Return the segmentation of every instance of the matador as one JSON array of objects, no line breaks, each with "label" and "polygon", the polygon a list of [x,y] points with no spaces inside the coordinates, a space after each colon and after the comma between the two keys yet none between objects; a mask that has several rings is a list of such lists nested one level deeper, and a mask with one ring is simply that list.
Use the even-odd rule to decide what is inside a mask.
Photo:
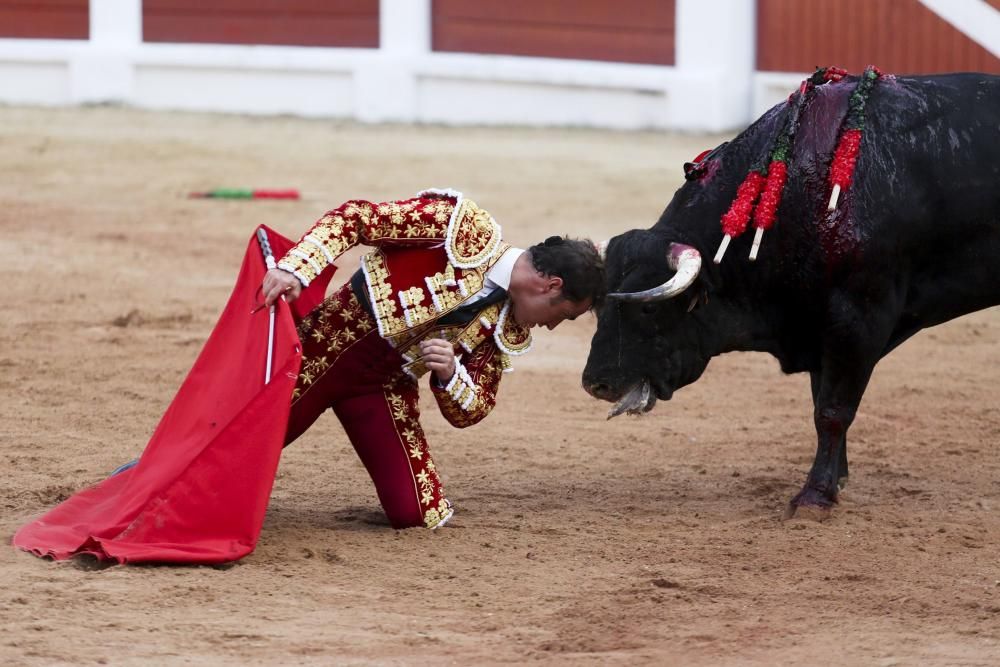
[{"label": "matador", "polygon": [[499,225],[488,212],[455,190],[426,190],[411,199],[382,203],[352,200],[325,214],[265,276],[261,290],[269,306],[279,297],[291,301],[344,252],[357,245],[373,246],[352,278],[301,320],[298,331],[303,349],[301,368],[292,397],[286,445],[303,433],[329,407],[335,412],[374,483],[380,502],[393,528],[440,527],[452,517],[454,507],[446,497],[418,417],[418,379],[429,373],[429,386],[445,419],[460,429],[481,421],[493,408],[502,374],[512,369],[512,358],[529,351],[533,326],[552,327],[600,306],[606,294],[602,260],[592,242],[556,236],[523,250],[504,242]]}]

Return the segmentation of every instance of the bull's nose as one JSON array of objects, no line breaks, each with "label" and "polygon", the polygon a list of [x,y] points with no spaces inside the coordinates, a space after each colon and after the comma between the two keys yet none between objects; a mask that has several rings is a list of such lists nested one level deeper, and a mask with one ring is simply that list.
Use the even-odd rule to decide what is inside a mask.
[{"label": "bull's nose", "polygon": [[597,382],[592,383],[585,383],[584,387],[587,392],[596,398],[608,401],[616,401],[617,395],[611,386],[605,383]]}]

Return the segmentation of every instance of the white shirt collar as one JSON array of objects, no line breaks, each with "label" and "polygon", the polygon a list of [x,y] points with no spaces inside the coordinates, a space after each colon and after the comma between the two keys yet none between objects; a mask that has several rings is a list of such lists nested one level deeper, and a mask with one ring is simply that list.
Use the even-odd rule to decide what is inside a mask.
[{"label": "white shirt collar", "polygon": [[515,262],[525,251],[522,249],[512,247],[508,249],[486,274],[486,283],[483,287],[500,287],[508,291],[510,285],[511,277]]}]

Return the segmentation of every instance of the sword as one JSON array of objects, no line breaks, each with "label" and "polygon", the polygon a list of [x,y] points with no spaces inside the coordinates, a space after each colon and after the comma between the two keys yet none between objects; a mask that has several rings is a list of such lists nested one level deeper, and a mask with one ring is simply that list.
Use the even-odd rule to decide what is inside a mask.
[{"label": "sword", "polygon": [[[271,379],[275,321],[275,309],[273,304],[269,310],[269,321],[268,344],[267,357],[265,371],[265,384],[268,384]],[[256,234],[264,259],[266,267],[269,270],[276,268],[276,263],[274,259],[273,254],[266,232],[263,228],[258,228]]]}]

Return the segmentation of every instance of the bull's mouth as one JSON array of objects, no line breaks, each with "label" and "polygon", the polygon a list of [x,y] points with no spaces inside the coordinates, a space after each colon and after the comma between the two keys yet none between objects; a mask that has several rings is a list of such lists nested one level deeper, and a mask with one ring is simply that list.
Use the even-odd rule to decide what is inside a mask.
[{"label": "bull's mouth", "polygon": [[654,407],[658,397],[654,392],[648,379],[643,379],[626,392],[624,396],[609,410],[607,420],[624,413],[635,415],[646,413]]}]

